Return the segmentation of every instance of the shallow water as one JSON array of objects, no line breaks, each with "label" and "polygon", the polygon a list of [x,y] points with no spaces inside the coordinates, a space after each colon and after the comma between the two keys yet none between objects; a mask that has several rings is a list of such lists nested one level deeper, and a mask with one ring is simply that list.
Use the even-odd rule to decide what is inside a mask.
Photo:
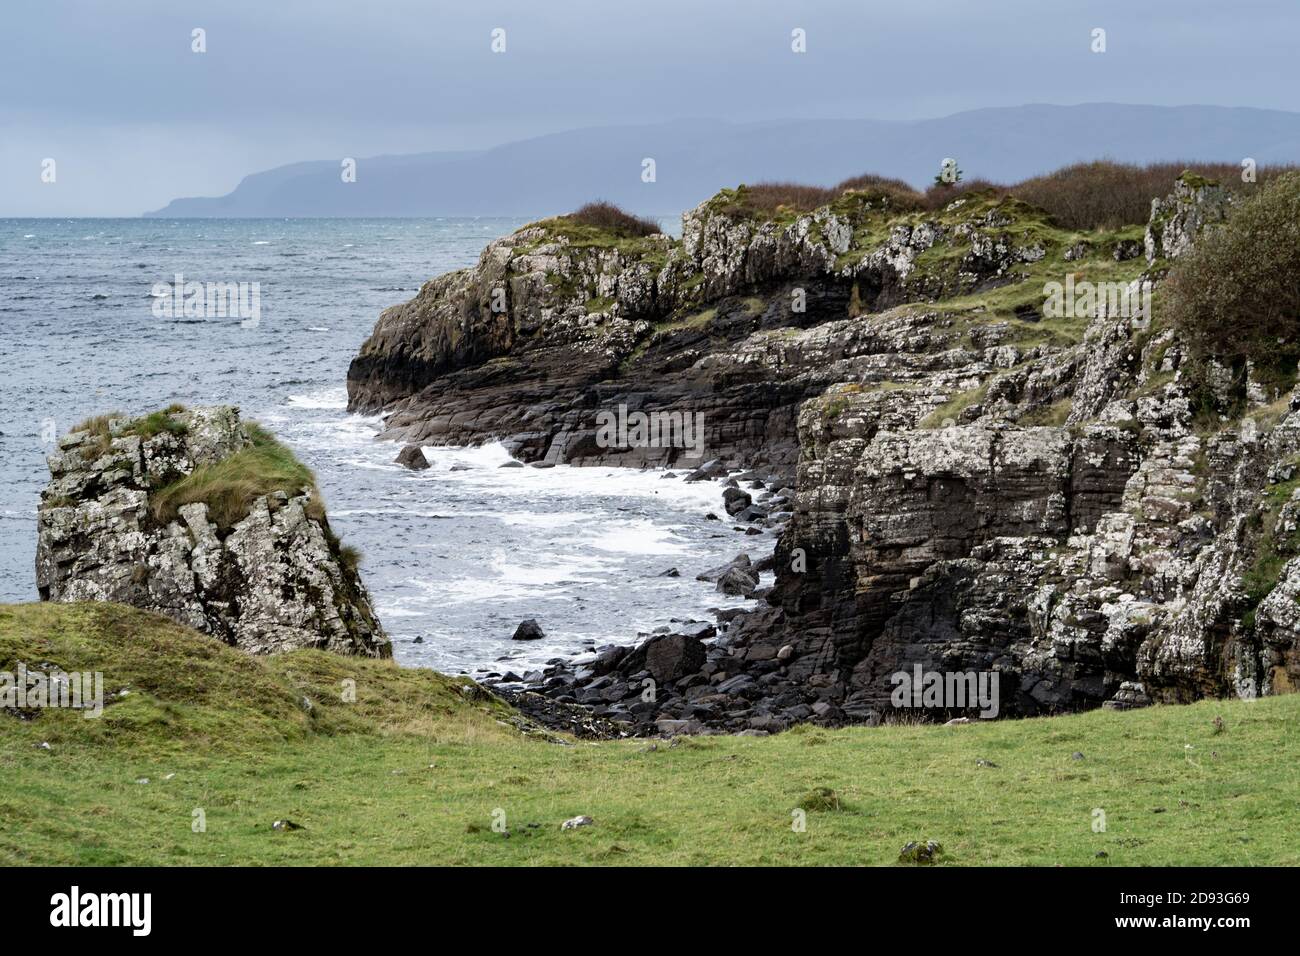
[{"label": "shallow water", "polygon": [[[0,407],[0,601],[34,600],[35,504],[48,476],[43,457],[54,447],[44,440],[96,412],[147,411],[170,403],[232,402],[276,431],[316,473],[337,532],[363,552],[362,572],[401,663],[457,671],[501,670],[504,656],[515,671],[610,640],[624,641],[680,618],[707,618],[708,608],[735,605],[693,577],[747,549],[755,557],[772,547],[772,537],[746,538],[703,515],[722,512],[719,485],[668,480],[661,473],[599,468],[500,468],[510,457],[501,447],[425,449],[432,468],[415,474],[392,463],[398,447],[374,441],[379,419],[346,414],[346,365],[384,307],[410,298],[427,278],[474,262],[485,243],[522,223],[503,219],[441,220],[0,220],[0,368],[4,369],[4,400]],[[257,327],[244,328],[238,318],[168,319],[153,316],[151,290],[177,273],[198,281],[259,282],[261,314]],[[524,617],[537,617],[548,637],[540,642],[511,642],[510,635]],[[657,576],[671,566],[681,569],[679,579]]]}]

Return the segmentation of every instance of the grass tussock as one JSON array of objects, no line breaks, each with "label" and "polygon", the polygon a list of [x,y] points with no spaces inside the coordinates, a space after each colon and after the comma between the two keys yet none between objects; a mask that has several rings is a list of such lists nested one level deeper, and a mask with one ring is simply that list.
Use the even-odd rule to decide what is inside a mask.
[{"label": "grass tussock", "polygon": [[662,230],[657,222],[649,218],[636,216],[626,212],[613,203],[602,201],[596,201],[586,204],[564,218],[608,232],[624,238],[636,238],[657,234]]},{"label": "grass tussock", "polygon": [[312,515],[318,519],[324,516],[314,475],[290,450],[279,442],[265,428],[251,422],[246,425],[251,442],[250,446],[212,465],[199,468],[184,478],[155,492],[151,497],[151,513],[160,523],[176,520],[181,506],[197,502],[207,503],[209,518],[222,530],[228,530],[247,515],[253,500],[279,491],[295,497],[306,489],[312,493]]},{"label": "grass tussock", "polygon": [[111,412],[89,417],[73,427],[71,432],[88,432],[91,439],[82,443],[82,453],[90,460],[96,459],[108,451],[112,443],[111,424],[114,420],[124,417],[121,412]]},{"label": "grass tussock", "polygon": [[164,433],[182,436],[188,431],[186,423],[175,416],[185,413],[184,405],[174,404],[163,410],[154,412],[133,421],[123,429],[123,434],[136,435],[145,440]]}]

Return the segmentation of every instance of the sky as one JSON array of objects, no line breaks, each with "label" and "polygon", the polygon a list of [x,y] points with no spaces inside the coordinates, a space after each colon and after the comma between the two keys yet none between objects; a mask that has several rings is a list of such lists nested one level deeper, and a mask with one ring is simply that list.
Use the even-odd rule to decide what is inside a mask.
[{"label": "sky", "polygon": [[[134,216],[179,196],[224,195],[246,174],[297,160],[484,147],[573,128],[703,117],[737,121],[800,118],[924,119],[980,107],[1098,102],[1298,108],[1300,2],[1287,0],[689,0],[6,0],[0,8],[0,216]],[[1093,30],[1105,29],[1106,52],[1093,53]],[[205,30],[206,52],[193,52],[193,30]],[[806,53],[792,51],[792,30],[806,35]],[[46,159],[55,160],[55,182],[41,181]],[[493,30],[504,30],[505,51],[493,52]]]}]

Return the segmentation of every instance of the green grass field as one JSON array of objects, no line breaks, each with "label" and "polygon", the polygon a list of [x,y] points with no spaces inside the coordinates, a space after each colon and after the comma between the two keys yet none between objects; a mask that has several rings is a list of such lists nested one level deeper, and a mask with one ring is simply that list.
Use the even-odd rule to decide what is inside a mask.
[{"label": "green grass field", "polygon": [[[808,727],[770,738],[700,737],[677,741],[565,742],[528,730],[510,711],[461,680],[384,663],[302,651],[276,658],[250,658],[160,618],[114,605],[0,605],[0,670],[55,664],[69,671],[102,670],[110,703],[95,721],[69,710],[0,714],[0,864],[669,864],[895,864],[904,842],[931,839],[944,845],[941,864],[1142,865],[1300,864],[1299,696],[961,726],[894,726],[830,731]],[[796,807],[819,786],[835,790],[839,810],[811,810],[802,833],[792,827]],[[594,825],[562,832],[560,822],[583,813]],[[271,823],[288,818],[303,829],[276,832]]]}]

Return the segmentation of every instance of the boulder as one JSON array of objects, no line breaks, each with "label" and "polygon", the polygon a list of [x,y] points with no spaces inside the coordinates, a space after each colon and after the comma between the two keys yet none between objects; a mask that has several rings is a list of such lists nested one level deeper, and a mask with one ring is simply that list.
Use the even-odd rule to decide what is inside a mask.
[{"label": "boulder", "polygon": [[728,515],[734,516],[742,512],[751,505],[752,501],[750,494],[738,488],[726,488],[723,493],[724,509]]},{"label": "boulder", "polygon": [[696,637],[678,634],[670,634],[651,639],[645,646],[645,667],[659,684],[677,680],[697,670],[705,661],[705,645]]},{"label": "boulder", "polygon": [[427,460],[420,446],[416,444],[409,444],[404,447],[395,460],[398,464],[411,470],[424,470],[429,468],[430,464]]},{"label": "boulder", "polygon": [[525,619],[517,626],[516,630],[512,636],[512,640],[521,641],[527,641],[543,639],[545,637],[544,633],[536,619]]},{"label": "boulder", "polygon": [[728,570],[717,581],[716,590],[726,595],[750,597],[759,585],[756,578],[743,569],[736,567]]}]

